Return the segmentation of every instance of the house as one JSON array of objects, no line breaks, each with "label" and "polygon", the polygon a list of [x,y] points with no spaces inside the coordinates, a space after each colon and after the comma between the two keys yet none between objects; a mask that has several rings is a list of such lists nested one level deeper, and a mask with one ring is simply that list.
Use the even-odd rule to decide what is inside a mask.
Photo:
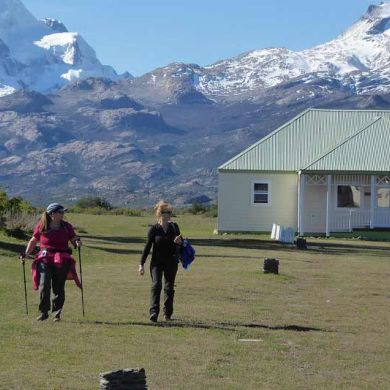
[{"label": "house", "polygon": [[349,231],[355,228],[367,228],[390,227],[390,111],[368,110],[342,110],[308,109],[219,167],[218,208],[218,231],[271,231],[273,223],[294,228],[302,235],[316,232],[330,234],[330,232]]}]

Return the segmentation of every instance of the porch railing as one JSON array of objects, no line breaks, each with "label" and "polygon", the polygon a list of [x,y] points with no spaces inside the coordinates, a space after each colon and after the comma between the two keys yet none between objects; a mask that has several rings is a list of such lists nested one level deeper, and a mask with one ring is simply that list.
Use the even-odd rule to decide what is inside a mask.
[{"label": "porch railing", "polygon": [[374,210],[374,227],[390,227],[390,209],[384,208],[378,208]]},{"label": "porch railing", "polygon": [[370,210],[349,210],[349,224],[348,228],[351,233],[353,229],[354,228],[359,228],[370,227],[371,221],[371,214]]},{"label": "porch railing", "polygon": [[351,232],[355,228],[359,228],[370,227],[371,218],[370,214],[370,210],[347,210],[343,212],[339,212],[332,217],[333,221],[332,226],[332,230],[337,231],[347,231]]},{"label": "porch railing", "polygon": [[344,212],[339,212],[332,217],[332,230],[337,231],[347,231],[351,232],[355,228],[370,228],[372,222],[373,227],[390,227],[390,209],[376,208],[372,216],[370,210],[347,210]]}]

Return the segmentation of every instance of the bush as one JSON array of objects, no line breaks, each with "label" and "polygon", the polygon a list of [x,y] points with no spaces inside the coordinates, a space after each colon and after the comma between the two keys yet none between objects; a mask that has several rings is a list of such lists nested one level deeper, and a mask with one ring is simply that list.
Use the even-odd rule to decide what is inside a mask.
[{"label": "bush", "polygon": [[197,203],[193,203],[192,206],[186,211],[188,212],[195,215],[202,214],[212,217],[217,217],[217,205],[204,205]]},{"label": "bush", "polygon": [[16,232],[19,236],[26,230],[32,230],[33,226],[32,221],[36,222],[36,209],[27,202],[20,197],[7,198],[8,197],[5,191],[0,191],[0,228],[5,229],[7,233],[12,234]]},{"label": "bush", "polygon": [[140,209],[117,208],[112,207],[111,209],[107,209],[100,207],[95,207],[83,208],[75,206],[67,209],[69,210],[67,211],[74,213],[80,213],[96,215],[112,215],[137,216],[143,216],[143,211]]},{"label": "bush", "polygon": [[204,205],[197,203],[192,203],[192,205],[190,209],[189,208],[189,212],[195,215],[200,214],[202,214],[207,211],[206,205],[205,207]]},{"label": "bush", "polygon": [[207,208],[209,209],[205,212],[205,216],[206,215],[210,217],[216,218],[218,215],[218,209],[217,205],[211,205]]},{"label": "bush", "polygon": [[11,211],[7,211],[5,214],[5,232],[10,236],[21,238],[26,238],[27,233],[32,233],[33,229],[39,218],[37,214],[25,211],[19,211],[15,212]]},{"label": "bush", "polygon": [[111,204],[104,198],[100,197],[83,197],[78,200],[75,205],[75,208],[83,210],[88,209],[96,209],[111,210],[112,208]]},{"label": "bush", "polygon": [[142,216],[143,214],[142,210],[137,209],[119,208],[115,208],[107,212],[111,215],[121,215],[137,217]]},{"label": "bush", "polygon": [[13,212],[34,212],[37,210],[33,207],[27,202],[20,197],[18,197],[8,198],[8,197],[5,191],[0,191],[0,215],[1,215],[8,211]]}]

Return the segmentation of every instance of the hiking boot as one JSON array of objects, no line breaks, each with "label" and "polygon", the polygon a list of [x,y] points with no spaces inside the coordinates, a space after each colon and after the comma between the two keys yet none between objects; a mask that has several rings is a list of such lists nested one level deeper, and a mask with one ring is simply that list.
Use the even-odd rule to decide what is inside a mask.
[{"label": "hiking boot", "polygon": [[35,319],[38,321],[43,321],[47,319],[48,319],[48,316],[49,318],[47,311],[46,313],[42,313]]},{"label": "hiking boot", "polygon": [[166,321],[172,321],[172,317],[170,315],[166,315],[164,316],[165,320]]},{"label": "hiking boot", "polygon": [[150,321],[155,322],[157,322],[158,317],[157,313],[152,313],[150,316]]},{"label": "hiking boot", "polygon": [[61,320],[60,314],[56,314],[53,319],[53,322],[57,322]]}]

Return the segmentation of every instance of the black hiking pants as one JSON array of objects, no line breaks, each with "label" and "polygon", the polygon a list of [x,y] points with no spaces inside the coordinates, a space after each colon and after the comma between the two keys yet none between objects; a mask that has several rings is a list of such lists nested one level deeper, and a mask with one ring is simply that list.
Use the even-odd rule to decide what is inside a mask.
[{"label": "black hiking pants", "polygon": [[164,262],[151,262],[150,267],[150,271],[152,282],[150,301],[150,314],[159,314],[160,310],[160,298],[162,287],[162,278],[164,275],[164,315],[170,317],[173,312],[173,304],[175,291],[174,288],[175,279],[178,269],[178,265],[176,261],[170,259],[170,261]]},{"label": "black hiking pants", "polygon": [[56,316],[60,316],[65,300],[65,284],[70,265],[66,264],[59,268],[51,264],[47,264],[40,262],[38,266],[38,270],[40,274],[39,295],[40,293],[39,311],[42,313],[48,313],[50,309],[51,288],[53,290],[52,311]]}]

